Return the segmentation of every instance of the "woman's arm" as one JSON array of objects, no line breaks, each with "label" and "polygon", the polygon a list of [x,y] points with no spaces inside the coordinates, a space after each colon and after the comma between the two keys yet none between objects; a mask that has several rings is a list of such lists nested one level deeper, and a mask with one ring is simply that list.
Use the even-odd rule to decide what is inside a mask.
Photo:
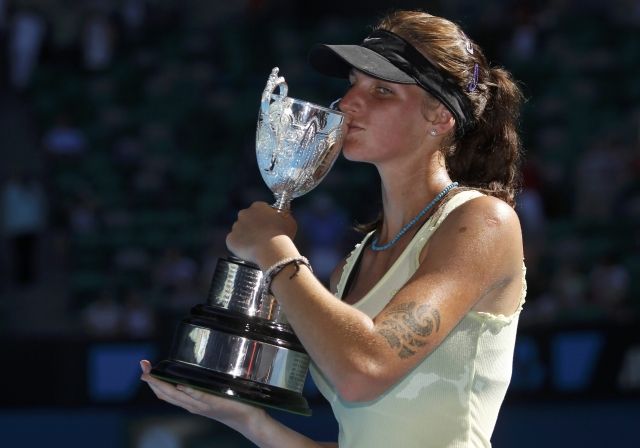
[{"label": "woman's arm", "polygon": [[[515,301],[521,284],[522,245],[519,223],[515,212],[503,202],[491,197],[483,197],[468,202],[454,211],[430,239],[428,255],[408,283],[397,292],[380,314],[373,319],[349,305],[342,302],[322,286],[308,269],[301,267],[297,274],[294,266],[288,267],[273,279],[272,290],[283,308],[289,322],[311,357],[345,400],[366,401],[374,399],[398,381],[434,350],[471,308],[479,302],[503,301],[511,312],[516,309]],[[232,232],[227,238],[228,247],[240,257],[256,262],[263,270],[281,259],[300,255],[286,229],[295,229],[286,216],[277,215],[265,204],[258,203],[240,214]]]},{"label": "woman's arm", "polygon": [[147,382],[157,397],[169,403],[183,408],[192,413],[200,415],[219,421],[240,433],[261,448],[270,448],[293,447],[300,448],[337,447],[337,444],[316,442],[289,428],[272,418],[262,409],[236,401],[209,394],[180,385],[176,387],[171,384],[157,379],[149,375],[151,364],[147,361],[142,361],[141,365],[143,372],[141,379]]}]

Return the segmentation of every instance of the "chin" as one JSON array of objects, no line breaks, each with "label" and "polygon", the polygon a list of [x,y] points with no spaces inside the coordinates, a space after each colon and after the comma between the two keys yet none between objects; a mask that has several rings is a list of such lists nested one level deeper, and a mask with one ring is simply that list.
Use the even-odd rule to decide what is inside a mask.
[{"label": "chin", "polygon": [[366,152],[361,146],[345,143],[342,150],[343,157],[350,161],[357,162],[367,162],[368,158],[365,156]]},{"label": "chin", "polygon": [[352,162],[356,162],[376,164],[376,163],[381,161],[381,158],[374,151],[370,149],[368,150],[362,147],[351,147],[345,146],[342,151],[342,154],[344,158]]},{"label": "chin", "polygon": [[348,160],[352,162],[367,162],[370,161],[363,157],[359,154],[351,152],[346,152],[348,151],[343,150],[343,157]]}]

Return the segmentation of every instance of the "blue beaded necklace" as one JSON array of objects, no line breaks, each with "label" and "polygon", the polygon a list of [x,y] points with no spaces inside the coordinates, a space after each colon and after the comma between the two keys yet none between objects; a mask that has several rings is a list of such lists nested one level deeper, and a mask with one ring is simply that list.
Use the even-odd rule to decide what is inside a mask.
[{"label": "blue beaded necklace", "polygon": [[376,235],[371,244],[371,249],[374,251],[382,251],[388,249],[397,243],[398,240],[413,226],[436,204],[452,189],[458,186],[458,182],[453,182],[445,188],[408,223],[387,243],[381,246],[377,245],[378,239]]}]

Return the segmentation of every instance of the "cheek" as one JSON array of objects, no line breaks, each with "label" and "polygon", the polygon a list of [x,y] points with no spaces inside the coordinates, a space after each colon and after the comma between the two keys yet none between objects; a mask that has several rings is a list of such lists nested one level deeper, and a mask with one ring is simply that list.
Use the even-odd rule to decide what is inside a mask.
[{"label": "cheek", "polygon": [[423,144],[428,134],[428,126],[422,115],[411,106],[404,105],[406,107],[388,108],[383,111],[373,110],[366,119],[367,129],[363,132],[357,132],[347,135],[343,148],[343,156],[349,160],[379,160],[395,155],[410,151]]},{"label": "cheek", "polygon": [[390,118],[388,117],[380,127],[379,135],[382,143],[386,146],[401,149],[412,147],[416,145],[420,145],[423,141],[428,132],[426,124],[423,120],[413,118],[409,113],[405,112],[404,114],[400,113]]}]

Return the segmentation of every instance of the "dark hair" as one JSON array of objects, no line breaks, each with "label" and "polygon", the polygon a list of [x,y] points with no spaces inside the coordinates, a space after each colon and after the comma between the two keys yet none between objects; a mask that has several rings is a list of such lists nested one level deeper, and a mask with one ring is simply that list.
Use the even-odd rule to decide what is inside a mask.
[{"label": "dark hair", "polygon": [[[491,67],[479,46],[470,40],[458,25],[448,20],[420,11],[396,11],[383,18],[375,28],[388,30],[404,38],[440,69],[465,93],[471,105],[475,122],[472,128],[461,135],[453,135],[442,149],[445,156],[447,170],[451,178],[462,186],[474,188],[501,199],[513,206],[520,183],[521,144],[518,132],[519,113],[523,98],[522,93],[507,71],[498,67]],[[474,89],[468,89],[469,85],[474,79],[474,71],[476,63],[478,67],[477,84]]]}]

